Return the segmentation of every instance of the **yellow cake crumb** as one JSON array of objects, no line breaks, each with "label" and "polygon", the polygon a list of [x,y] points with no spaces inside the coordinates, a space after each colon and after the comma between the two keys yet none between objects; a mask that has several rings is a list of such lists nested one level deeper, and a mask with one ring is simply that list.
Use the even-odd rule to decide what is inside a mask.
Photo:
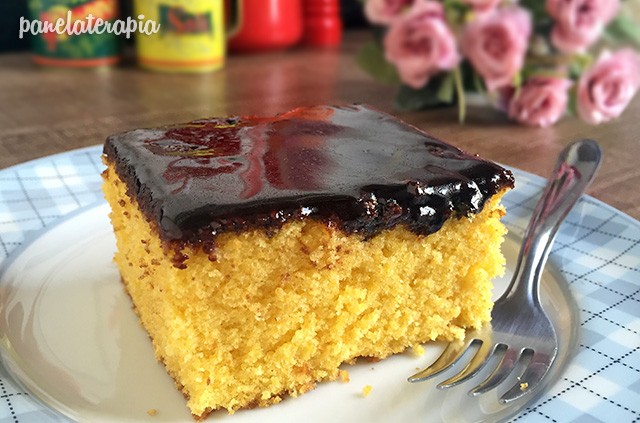
[{"label": "yellow cake crumb", "polygon": [[350,381],[350,377],[348,371],[344,370],[339,370],[339,375],[340,379],[343,383],[347,383]]},{"label": "yellow cake crumb", "polygon": [[520,387],[521,391],[525,391],[528,387],[528,383],[526,382],[522,382],[521,384],[520,382]]},{"label": "yellow cake crumb", "polygon": [[362,392],[363,397],[365,397],[365,398],[369,396],[373,389],[373,388],[371,385],[367,385],[363,387]]},{"label": "yellow cake crumb", "polygon": [[155,409],[150,409],[146,411],[149,416],[156,416],[158,413],[159,412]]},{"label": "yellow cake crumb", "polygon": [[415,356],[419,357],[424,355],[425,354],[425,350],[424,346],[420,344],[417,344],[412,347],[412,351]]}]

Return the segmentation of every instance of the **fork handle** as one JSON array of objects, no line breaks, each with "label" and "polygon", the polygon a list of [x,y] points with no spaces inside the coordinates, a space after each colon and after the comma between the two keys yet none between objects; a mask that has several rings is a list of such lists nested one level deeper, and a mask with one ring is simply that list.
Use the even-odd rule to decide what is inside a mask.
[{"label": "fork handle", "polygon": [[597,142],[588,139],[573,142],[564,148],[559,156],[552,174],[534,210],[525,233],[518,259],[514,276],[503,297],[510,297],[516,295],[525,295],[531,300],[539,303],[539,280],[558,230],[567,215],[591,182],[599,166],[601,159],[601,151]]}]

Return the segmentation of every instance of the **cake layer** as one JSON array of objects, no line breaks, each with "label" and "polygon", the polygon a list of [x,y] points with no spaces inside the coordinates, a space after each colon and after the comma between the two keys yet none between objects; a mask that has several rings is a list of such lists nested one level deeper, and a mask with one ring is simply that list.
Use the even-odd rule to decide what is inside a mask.
[{"label": "cake layer", "polygon": [[388,115],[363,106],[339,107],[321,106],[302,108],[270,118],[244,117],[199,120],[186,124],[132,131],[110,137],[105,144],[104,153],[128,188],[128,195],[136,199],[146,217],[157,225],[159,234],[165,240],[180,240],[191,243],[212,242],[218,233],[255,227],[278,227],[288,221],[309,217],[331,222],[348,233],[358,233],[367,238],[401,223],[414,232],[424,234],[436,232],[451,215],[468,215],[479,212],[487,200],[496,193],[513,186],[512,174],[498,166],[470,155]]},{"label": "cake layer", "polygon": [[241,232],[225,232],[217,235],[214,260],[198,245],[183,245],[185,269],[173,266],[173,253],[159,236],[158,228],[140,209],[137,198],[128,196],[128,183],[119,177],[115,164],[107,159],[104,190],[112,209],[111,217],[117,242],[115,259],[140,319],[152,339],[155,352],[188,399],[188,406],[198,419],[221,407],[231,412],[244,407],[263,406],[278,402],[286,394],[295,396],[313,388],[318,381],[336,379],[339,365],[361,356],[381,358],[434,338],[448,340],[462,337],[465,328],[479,326],[490,319],[492,277],[501,272],[505,262],[499,248],[506,228],[499,221],[504,211],[498,204],[502,190],[487,201],[481,212],[446,221],[440,230],[425,237],[400,224],[367,240],[315,219],[289,220],[272,232],[258,226]]}]

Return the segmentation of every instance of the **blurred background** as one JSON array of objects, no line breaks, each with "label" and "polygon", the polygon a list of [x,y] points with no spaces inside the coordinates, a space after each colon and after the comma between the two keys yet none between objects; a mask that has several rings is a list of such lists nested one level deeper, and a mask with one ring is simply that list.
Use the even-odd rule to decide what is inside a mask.
[{"label": "blurred background", "polygon": [[[589,137],[601,140],[607,153],[599,182],[592,187],[590,193],[636,218],[640,217],[640,194],[628,196],[622,193],[636,192],[640,172],[635,158],[640,157],[640,96],[621,107],[622,116],[596,127],[576,117],[575,96],[578,75],[596,62],[597,54],[572,56],[575,60],[567,69],[575,82],[563,85],[566,95],[558,101],[556,91],[547,89],[545,102],[563,101],[552,124],[541,120],[534,125],[516,124],[517,113],[506,113],[499,101],[466,97],[464,117],[460,113],[460,95],[455,86],[483,88],[477,76],[457,78],[451,68],[433,78],[424,88],[414,89],[402,84],[402,63],[391,64],[381,48],[385,25],[370,23],[372,14],[365,14],[365,4],[391,5],[406,14],[413,0],[253,0],[0,0],[0,169],[43,156],[102,143],[109,134],[141,127],[149,127],[213,116],[242,115],[271,115],[304,105],[364,103],[393,114],[474,154],[544,176],[550,174],[555,155],[574,138]],[[136,33],[131,36],[79,37],[30,35],[18,37],[24,19],[64,18],[66,10],[74,10],[77,18],[89,11],[108,20],[136,19],[141,14],[164,25],[161,33],[150,36]],[[640,0],[620,0],[622,20],[613,20],[614,37],[630,36],[640,42]],[[565,56],[549,55],[551,41],[532,36],[530,50],[542,51],[541,60]],[[509,4],[495,0],[461,0],[457,2],[438,2],[450,12],[478,3]],[[535,19],[544,12],[544,0],[521,0],[517,4],[530,9]],[[535,32],[550,30],[550,19],[535,22]],[[635,91],[640,84],[630,75],[627,80]],[[460,71],[470,71],[466,61]]]},{"label": "blurred background", "polygon": [[[4,0],[0,2],[0,53],[5,52],[29,50],[30,46],[30,36],[20,39],[16,36],[19,32],[20,17],[29,16],[29,3],[25,0]],[[352,29],[361,28],[367,25],[362,10],[362,2],[357,0],[338,0],[340,7],[340,16],[346,29]],[[118,5],[120,17],[133,16],[133,0],[115,0]],[[133,43],[132,39],[129,44]]]}]

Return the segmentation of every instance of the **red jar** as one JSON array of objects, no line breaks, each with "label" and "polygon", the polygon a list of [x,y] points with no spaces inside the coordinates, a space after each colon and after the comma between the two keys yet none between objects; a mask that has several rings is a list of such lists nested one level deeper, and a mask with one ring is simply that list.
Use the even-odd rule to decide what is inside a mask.
[{"label": "red jar", "polygon": [[328,47],[340,45],[342,36],[342,25],[340,17],[340,9],[339,0],[303,0],[304,32],[303,40],[304,44],[312,46],[324,46]]},{"label": "red jar", "polygon": [[302,36],[303,29],[301,0],[240,0],[240,24],[238,32],[229,39],[229,47],[232,51],[243,52],[264,51],[289,47],[298,43]]}]

